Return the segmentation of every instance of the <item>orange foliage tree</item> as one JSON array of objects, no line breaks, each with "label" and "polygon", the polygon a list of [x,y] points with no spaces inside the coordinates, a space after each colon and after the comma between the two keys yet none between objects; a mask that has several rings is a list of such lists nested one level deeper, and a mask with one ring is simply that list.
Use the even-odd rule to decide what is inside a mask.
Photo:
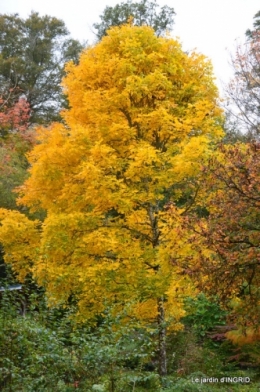
[{"label": "orange foliage tree", "polygon": [[8,104],[8,100],[0,97],[0,132],[2,138],[15,132],[25,132],[28,128],[29,124],[30,110],[29,104],[25,98],[20,98],[11,108]]},{"label": "orange foliage tree", "polygon": [[0,98],[0,203],[1,207],[18,208],[15,204],[15,194],[11,192],[15,187],[23,183],[27,175],[26,170],[28,167],[28,162],[25,155],[32,147],[35,141],[33,129],[29,129],[30,107],[26,100],[22,98],[15,104],[11,105],[9,101],[2,98]]},{"label": "orange foliage tree", "polygon": [[[230,310],[232,319],[240,328],[238,332],[229,333],[230,338],[235,337],[246,342],[251,339],[254,331],[254,337],[259,337],[259,330],[260,320],[259,316],[260,296],[259,290],[260,284],[260,207],[260,147],[259,143],[243,144],[238,143],[233,146],[222,146],[204,169],[202,173],[204,183],[200,199],[199,212],[204,211],[204,218],[198,218],[198,205],[194,215],[186,220],[194,234],[190,237],[193,243],[192,248],[197,251],[197,262],[190,263],[189,267],[186,267],[190,275],[197,278],[199,288],[205,292],[219,296],[223,304]],[[242,339],[241,329],[245,335]],[[244,339],[247,333],[249,339]]]}]

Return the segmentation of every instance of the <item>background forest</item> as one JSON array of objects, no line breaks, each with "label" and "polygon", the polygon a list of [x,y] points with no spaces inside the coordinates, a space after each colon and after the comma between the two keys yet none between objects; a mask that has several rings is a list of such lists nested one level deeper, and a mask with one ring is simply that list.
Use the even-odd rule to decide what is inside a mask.
[{"label": "background forest", "polygon": [[97,391],[101,392],[184,391],[259,391],[260,367],[260,175],[260,12],[254,16],[254,28],[246,32],[246,44],[238,47],[232,62],[234,77],[226,87],[227,101],[220,101],[210,60],[195,51],[184,52],[179,41],[169,35],[174,25],[174,9],[166,6],[160,8],[153,0],[129,1],[105,9],[99,23],[95,23],[96,43],[91,46],[72,39],[62,20],[33,12],[24,20],[17,14],[0,16],[0,326],[0,391]]}]

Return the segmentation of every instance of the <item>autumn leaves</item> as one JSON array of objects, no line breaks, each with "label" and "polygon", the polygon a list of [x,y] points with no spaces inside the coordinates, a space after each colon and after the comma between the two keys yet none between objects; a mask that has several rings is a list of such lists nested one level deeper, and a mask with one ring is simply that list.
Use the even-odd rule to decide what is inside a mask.
[{"label": "autumn leaves", "polygon": [[[69,63],[63,84],[71,107],[62,113],[64,124],[54,124],[48,129],[38,129],[38,143],[29,155],[30,175],[21,188],[19,202],[35,211],[44,209],[47,217],[41,222],[32,221],[22,214],[2,211],[0,238],[6,249],[6,261],[11,263],[22,278],[30,270],[38,282],[45,286],[51,303],[63,305],[72,293],[77,299],[80,319],[93,318],[111,304],[122,311],[127,301],[129,314],[144,322],[152,315],[156,318],[158,301],[164,306],[163,329],[168,321],[172,329],[180,329],[180,320],[184,313],[182,304],[185,297],[194,295],[197,279],[191,272],[195,264],[204,272],[205,258],[214,265],[220,261],[215,241],[221,227],[225,226],[224,212],[233,212],[231,205],[235,194],[227,192],[225,176],[218,175],[218,182],[214,182],[212,175],[221,172],[221,163],[214,162],[214,172],[207,168],[204,179],[199,170],[214,158],[214,147],[222,135],[222,112],[217,103],[218,95],[213,80],[211,64],[201,55],[184,53],[179,43],[171,38],[157,38],[151,28],[127,26],[113,28],[101,42],[83,52],[78,65]],[[231,147],[220,154],[224,165],[232,151]],[[254,281],[253,270],[258,267],[253,260],[247,278]],[[194,236],[205,235],[194,248]],[[215,282],[205,274],[208,287]],[[188,214],[192,216],[195,226],[191,229]],[[9,234],[11,226],[15,240],[10,242]],[[227,175],[232,176],[232,168],[227,168]],[[199,212],[204,209],[207,213],[203,218]],[[256,219],[256,211],[252,210],[252,220]],[[246,171],[248,165],[243,160],[242,165]],[[222,218],[214,226],[219,213]],[[240,208],[246,208],[246,198]],[[190,273],[183,273],[183,265]],[[222,189],[222,206],[219,196]],[[199,232],[201,226],[205,228],[203,233]]]}]

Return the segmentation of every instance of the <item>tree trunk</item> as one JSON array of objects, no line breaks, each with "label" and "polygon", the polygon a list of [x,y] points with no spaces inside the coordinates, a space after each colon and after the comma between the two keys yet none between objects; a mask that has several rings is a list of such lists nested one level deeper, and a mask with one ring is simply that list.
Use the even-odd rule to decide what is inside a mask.
[{"label": "tree trunk", "polygon": [[158,325],[159,333],[158,337],[159,343],[159,372],[160,376],[166,376],[167,374],[167,369],[166,348],[166,335],[165,318],[164,305],[164,301],[163,297],[162,297],[158,299]]}]

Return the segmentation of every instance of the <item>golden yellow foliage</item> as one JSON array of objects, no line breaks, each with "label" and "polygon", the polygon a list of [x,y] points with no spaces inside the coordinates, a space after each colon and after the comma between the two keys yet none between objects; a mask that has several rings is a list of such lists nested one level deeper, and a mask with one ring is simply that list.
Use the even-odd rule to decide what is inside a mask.
[{"label": "golden yellow foliage", "polygon": [[12,264],[14,271],[18,274],[19,278],[23,281],[27,274],[32,271],[33,262],[37,257],[40,238],[38,229],[40,225],[40,221],[32,221],[22,214],[17,211],[9,211],[4,209],[0,209],[0,233],[1,241],[4,245],[5,253],[5,262]]},{"label": "golden yellow foliage", "polygon": [[[30,154],[30,177],[20,189],[19,203],[35,210],[42,208],[48,212],[38,239],[39,252],[30,260],[35,278],[45,286],[51,303],[63,303],[73,292],[79,301],[79,315],[84,319],[100,313],[110,304],[121,308],[127,303],[131,303],[131,314],[145,320],[157,316],[157,298],[164,298],[166,317],[176,329],[180,328],[179,320],[184,314],[182,306],[185,296],[194,293],[189,277],[180,275],[180,271],[171,262],[172,253],[177,257],[192,251],[181,235],[182,210],[172,206],[171,215],[167,206],[170,201],[178,199],[183,193],[178,187],[196,174],[202,162],[209,154],[211,144],[221,136],[221,111],[217,104],[217,90],[214,86],[211,63],[203,56],[195,53],[185,54],[178,41],[168,38],[157,38],[151,28],[126,25],[119,28],[113,28],[101,42],[83,52],[78,65],[68,64],[66,76],[63,83],[71,108],[62,113],[66,125],[54,124],[47,130],[39,129],[39,143]],[[0,240],[9,247],[6,237],[7,227],[4,222],[0,232]],[[11,244],[10,249],[12,260],[16,260],[16,244]],[[24,274],[27,270],[21,265]]]}]

